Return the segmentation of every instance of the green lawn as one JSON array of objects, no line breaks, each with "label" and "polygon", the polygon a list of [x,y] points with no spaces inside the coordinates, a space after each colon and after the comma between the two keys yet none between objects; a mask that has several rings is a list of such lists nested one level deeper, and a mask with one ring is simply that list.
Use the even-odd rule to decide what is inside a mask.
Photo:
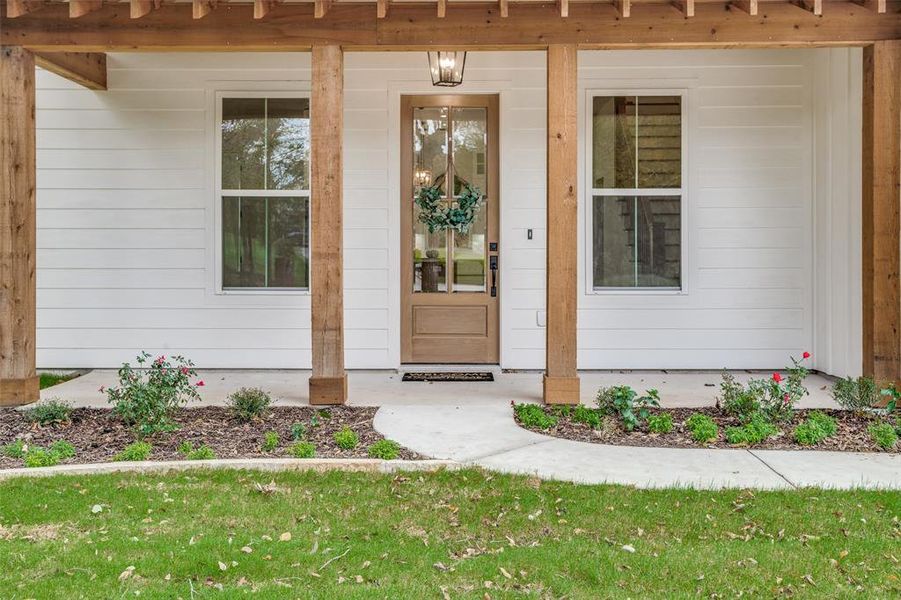
[{"label": "green lawn", "polygon": [[[896,492],[832,491],[765,492],[645,491],[613,486],[579,486],[471,471],[397,475],[229,472],[195,471],[161,476],[116,475],[22,479],[0,483],[0,598],[122,598],[221,598],[252,593],[261,598],[645,598],[716,597],[897,598],[901,591],[901,494]],[[266,494],[256,488],[273,480],[277,489]]]},{"label": "green lawn", "polygon": [[40,389],[48,388],[73,379],[79,375],[75,374],[42,373],[41,373],[39,376],[39,381]]}]

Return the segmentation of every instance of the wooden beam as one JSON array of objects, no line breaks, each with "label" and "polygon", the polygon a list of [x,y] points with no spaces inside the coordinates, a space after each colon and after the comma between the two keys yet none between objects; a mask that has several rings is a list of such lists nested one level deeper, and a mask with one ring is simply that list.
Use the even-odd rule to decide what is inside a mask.
[{"label": "wooden beam", "polygon": [[78,18],[99,10],[102,8],[102,0],[69,0],[69,18]]},{"label": "wooden beam", "polygon": [[569,0],[556,0],[556,5],[559,12],[559,16],[564,18],[569,16]]},{"label": "wooden beam", "polygon": [[619,13],[621,17],[626,18],[630,17],[631,11],[631,0],[614,0],[617,12]]},{"label": "wooden beam", "polygon": [[886,13],[887,9],[887,0],[852,0],[854,3],[869,9],[877,13],[881,14]]},{"label": "wooden beam", "polygon": [[39,379],[36,373],[35,341],[36,337],[36,188],[35,65],[33,54],[19,46],[1,46],[0,51],[0,167],[0,407],[25,404],[39,399]]},{"label": "wooden beam", "polygon": [[329,11],[332,5],[332,0],[314,0],[314,15],[316,19],[320,19],[324,18]]},{"label": "wooden beam", "polygon": [[495,5],[477,5],[459,2],[444,21],[436,19],[434,5],[395,3],[386,19],[375,19],[371,5],[336,3],[326,18],[315,20],[311,3],[284,3],[266,18],[250,25],[254,8],[248,4],[231,4],[228,10],[215,10],[200,21],[191,20],[191,6],[184,3],[167,3],[140,20],[129,19],[128,11],[111,4],[80,19],[69,21],[65,5],[48,5],[43,9],[15,19],[0,18],[0,44],[20,44],[33,50],[84,52],[139,51],[308,51],[314,43],[337,42],[346,50],[424,50],[439,47],[455,50],[542,49],[551,43],[572,43],[586,49],[798,47],[845,45],[864,45],[877,40],[901,38],[901,2],[890,2],[888,14],[877,14],[847,2],[830,2],[827,16],[817,17],[786,3],[766,3],[766,18],[752,19],[739,11],[725,10],[726,3],[697,3],[694,19],[673,19],[673,9],[666,4],[644,4],[628,19],[622,19],[605,3],[574,3],[567,19],[560,19],[554,5],[525,3],[514,8],[508,18],[499,18]]},{"label": "wooden beam", "polygon": [[347,380],[344,366],[343,289],[343,125],[344,90],[343,51],[338,45],[317,45],[312,47],[311,115],[311,229],[314,233],[311,240],[311,308],[312,374],[309,387],[311,404],[343,404],[347,398]]},{"label": "wooden beam", "polygon": [[29,13],[42,8],[44,4],[42,0],[7,0],[6,11],[7,18],[15,18]]},{"label": "wooden beam", "polygon": [[509,0],[499,0],[499,13],[502,18],[507,18],[509,15]]},{"label": "wooden beam", "polygon": [[161,0],[130,0],[130,18],[135,19],[140,18],[150,13],[151,11],[160,8]]},{"label": "wooden beam", "polygon": [[758,0],[732,0],[731,5],[743,11],[749,15],[754,16],[758,15]]},{"label": "wooden beam", "polygon": [[196,20],[201,19],[209,14],[216,6],[216,0],[192,0],[192,18]]},{"label": "wooden beam", "polygon": [[377,0],[377,18],[382,19],[387,18],[389,4],[388,0]]},{"label": "wooden beam", "polygon": [[578,231],[578,102],[577,45],[555,45],[548,46],[547,55],[547,167],[546,316],[546,370],[543,382],[545,402],[549,404],[579,404],[579,380],[576,368],[577,350],[577,311],[578,289],[577,247]]},{"label": "wooden beam", "polygon": [[437,0],[437,17],[442,19],[446,17],[447,5],[447,0]]},{"label": "wooden beam", "polygon": [[817,16],[821,16],[823,12],[823,0],[793,0],[792,3],[801,8]]},{"label": "wooden beam", "polygon": [[695,15],[695,0],[674,0],[673,5],[681,12],[682,12],[685,18],[693,18]]},{"label": "wooden beam", "polygon": [[901,235],[901,124],[901,40],[879,42],[864,48],[863,68],[862,197],[862,252],[863,374],[884,381],[901,382],[901,251],[898,246]]},{"label": "wooden beam", "polygon": [[253,12],[253,19],[258,20],[264,18],[276,4],[276,0],[254,0],[253,5],[254,9]]},{"label": "wooden beam", "polygon": [[38,66],[79,84],[89,89],[98,90],[107,90],[107,59],[106,54],[102,53],[41,52],[35,54],[35,61]]}]

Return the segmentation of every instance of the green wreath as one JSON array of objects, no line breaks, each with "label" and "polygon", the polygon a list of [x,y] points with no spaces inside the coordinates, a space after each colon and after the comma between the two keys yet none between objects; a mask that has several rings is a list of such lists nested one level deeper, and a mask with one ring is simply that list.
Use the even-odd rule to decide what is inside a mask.
[{"label": "green wreath", "polygon": [[477,216],[484,197],[478,188],[466,183],[461,193],[456,199],[456,203],[444,202],[440,179],[435,185],[421,187],[414,200],[419,209],[418,220],[427,226],[430,233],[447,230],[453,230],[464,234],[468,233]]}]

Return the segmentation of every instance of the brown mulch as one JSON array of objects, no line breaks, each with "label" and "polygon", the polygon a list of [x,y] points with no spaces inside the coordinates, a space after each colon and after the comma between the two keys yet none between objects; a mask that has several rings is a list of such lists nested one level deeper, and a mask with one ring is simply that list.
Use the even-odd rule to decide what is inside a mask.
[{"label": "brown mulch", "polygon": [[[603,427],[594,429],[583,423],[573,422],[570,417],[559,415],[559,409],[544,407],[545,412],[558,416],[558,425],[549,429],[527,428],[542,434],[576,441],[627,446],[688,448],[737,448],[725,441],[724,433],[727,427],[740,425],[737,419],[724,414],[722,410],[714,407],[700,408],[679,408],[652,410],[652,413],[668,412],[673,416],[673,430],[666,434],[650,433],[644,423],[641,428],[630,432],[623,429],[617,420],[608,417]],[[838,426],[837,433],[814,446],[803,446],[795,442],[792,433],[795,428],[812,410],[797,410],[790,422],[777,425],[779,433],[752,447],[756,449],[791,450],[824,450],[858,452],[885,452],[873,442],[867,430],[868,426],[881,420],[877,415],[860,414],[851,411],[823,409],[819,411],[835,418]],[[690,432],[683,424],[692,413],[702,413],[712,418],[719,428],[718,440],[707,444],[700,444],[692,438]],[[887,451],[897,453],[901,450],[901,444],[897,444],[894,450]],[[525,426],[517,420],[519,426]]]},{"label": "brown mulch", "polygon": [[[373,428],[374,407],[353,407],[341,406],[319,409],[308,407],[271,407],[261,419],[245,423],[236,419],[227,407],[186,408],[175,412],[173,420],[178,426],[178,431],[155,435],[146,439],[153,447],[150,460],[181,460],[185,457],[176,450],[182,442],[189,441],[196,447],[206,443],[220,459],[259,457],[289,457],[288,448],[292,443],[291,425],[300,421],[306,428],[306,439],[316,445],[316,458],[366,458],[368,445],[384,437]],[[70,464],[108,462],[127,445],[135,441],[134,435],[110,409],[77,408],[72,411],[70,424],[41,427],[32,425],[21,410],[0,409],[0,447],[20,437],[30,445],[46,447],[58,440],[69,441],[76,449],[75,457],[61,462]],[[334,443],[333,434],[345,426],[350,427],[359,437],[359,444],[352,450],[342,450]],[[276,431],[280,439],[279,447],[271,453],[263,453],[260,448],[267,431]],[[24,466],[21,460],[0,455],[0,469]],[[399,453],[399,459],[418,459],[424,457],[402,447]],[[315,413],[319,426],[310,426]]]}]

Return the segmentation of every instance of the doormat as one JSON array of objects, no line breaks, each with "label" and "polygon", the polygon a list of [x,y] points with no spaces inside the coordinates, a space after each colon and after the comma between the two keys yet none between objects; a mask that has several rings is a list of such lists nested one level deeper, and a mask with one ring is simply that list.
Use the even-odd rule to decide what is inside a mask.
[{"label": "doormat", "polygon": [[405,372],[401,381],[406,382],[494,382],[494,377],[492,372]]}]

